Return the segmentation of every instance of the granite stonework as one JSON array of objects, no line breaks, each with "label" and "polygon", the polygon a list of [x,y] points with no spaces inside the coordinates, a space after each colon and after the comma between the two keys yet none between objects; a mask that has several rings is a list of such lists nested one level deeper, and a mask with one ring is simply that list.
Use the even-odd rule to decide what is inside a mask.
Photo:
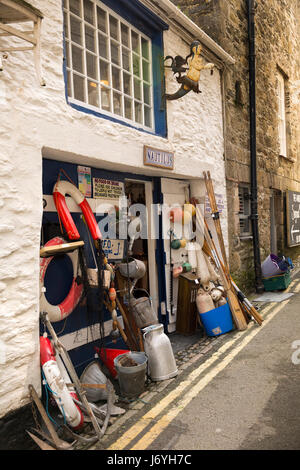
[{"label": "granite stonework", "polygon": [[[298,0],[268,0],[255,2],[256,65],[257,155],[259,231],[262,261],[270,252],[270,196],[274,196],[276,217],[277,251],[295,257],[300,253],[298,248],[288,249],[285,238],[284,201],[286,190],[300,191],[300,170],[299,166],[300,136],[300,27],[299,14],[300,6]],[[240,236],[238,210],[238,183],[250,183],[250,162],[248,62],[248,36],[247,3],[243,0],[206,0],[201,2],[192,0],[172,0],[178,7],[228,52],[236,61],[235,65],[224,71],[225,125],[225,148],[227,187],[228,215],[233,224],[229,224],[230,261],[232,270],[240,279],[252,264],[252,240],[243,240]],[[281,157],[279,151],[277,81],[278,69],[285,74],[287,87],[286,100],[287,142],[287,158]]]}]

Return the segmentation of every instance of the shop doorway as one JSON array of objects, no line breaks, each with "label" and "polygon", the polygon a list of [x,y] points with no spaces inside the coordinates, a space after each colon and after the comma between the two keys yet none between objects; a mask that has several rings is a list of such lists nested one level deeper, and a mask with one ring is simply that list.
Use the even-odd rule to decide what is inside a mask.
[{"label": "shop doorway", "polygon": [[133,220],[135,216],[140,217],[142,224],[139,228],[140,236],[132,242],[132,256],[137,259],[141,260],[145,264],[146,270],[144,277],[138,280],[136,284],[136,289],[147,291],[152,301],[153,307],[156,313],[158,312],[158,305],[159,303],[156,258],[156,241],[154,233],[153,210],[153,185],[152,181],[141,181],[133,179],[125,179],[124,186],[124,192],[128,201],[129,215],[129,219]]}]

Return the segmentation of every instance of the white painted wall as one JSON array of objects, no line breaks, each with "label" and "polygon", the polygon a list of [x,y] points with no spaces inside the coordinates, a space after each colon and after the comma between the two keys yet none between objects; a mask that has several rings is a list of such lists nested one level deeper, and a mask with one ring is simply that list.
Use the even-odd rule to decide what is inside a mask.
[{"label": "white painted wall", "polygon": [[[40,391],[39,344],[39,250],[42,209],[42,156],[109,169],[186,178],[202,177],[202,170],[210,170],[216,181],[216,192],[225,194],[225,182],[223,156],[222,102],[220,76],[218,69],[211,76],[209,70],[202,73],[200,87],[203,93],[197,96],[192,92],[181,100],[167,103],[168,139],[157,137],[122,125],[77,111],[67,105],[65,98],[65,87],[63,73],[63,31],[61,2],[57,0],[31,0],[31,4],[43,12],[42,33],[42,72],[47,87],[40,87],[36,78],[31,51],[11,53],[3,63],[4,69],[0,74],[0,207],[1,211],[0,232],[0,417],[28,402],[28,384],[32,383]],[[173,172],[157,170],[143,167],[143,145],[148,145],[175,152],[175,168]],[[165,55],[188,54],[190,49],[173,30],[165,33]],[[179,86],[167,71],[167,91],[172,92]],[[226,213],[222,220],[226,229]]]}]

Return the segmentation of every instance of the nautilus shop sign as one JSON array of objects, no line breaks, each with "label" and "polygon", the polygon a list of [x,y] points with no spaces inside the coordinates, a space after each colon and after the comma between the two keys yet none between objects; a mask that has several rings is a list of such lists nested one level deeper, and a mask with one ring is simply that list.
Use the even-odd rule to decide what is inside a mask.
[{"label": "nautilus shop sign", "polygon": [[169,152],[161,150],[146,146],[144,146],[144,165],[152,166],[166,169],[173,170],[174,168],[174,153]]}]

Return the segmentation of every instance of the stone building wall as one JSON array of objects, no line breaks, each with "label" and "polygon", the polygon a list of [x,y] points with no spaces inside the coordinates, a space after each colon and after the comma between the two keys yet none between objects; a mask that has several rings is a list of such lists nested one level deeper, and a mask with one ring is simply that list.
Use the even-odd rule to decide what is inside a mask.
[{"label": "stone building wall", "polygon": [[[0,145],[0,206],[1,210],[0,233],[1,237],[0,260],[0,400],[0,440],[8,434],[7,426],[15,427],[14,411],[29,406],[28,385],[33,384],[37,391],[41,393],[39,346],[39,265],[40,233],[43,208],[42,201],[42,157],[49,158],[111,170],[177,178],[202,178],[204,169],[209,170],[216,169],[221,176],[216,188],[226,201],[221,80],[221,72],[216,68],[212,76],[208,70],[203,72],[201,80],[202,94],[196,100],[194,94],[188,95],[184,102],[169,102],[167,111],[168,137],[164,138],[74,109],[66,102],[63,66],[63,25],[62,2],[55,0],[31,0],[31,4],[43,13],[41,36],[41,56],[42,74],[47,86],[41,87],[36,78],[32,52],[9,53],[0,73],[0,100],[1,108]],[[143,162],[143,145],[150,146],[175,153],[175,168],[173,172],[166,170],[144,167]],[[190,44],[171,28],[165,33],[164,42],[165,50],[173,54],[177,52],[185,56],[189,53]],[[166,78],[168,92],[173,92],[179,86],[168,71]],[[227,232],[227,217],[225,209],[222,222]]]},{"label": "stone building wall", "polygon": [[[277,230],[277,250],[288,254],[294,258],[299,254],[299,248],[288,249],[286,244],[284,212],[285,208],[284,196],[286,189],[300,191],[300,170],[299,166],[300,138],[300,41],[299,0],[257,0],[255,12],[256,57],[257,161],[259,228],[262,261],[270,252],[270,197],[274,193]],[[174,0],[175,4],[188,16],[235,58],[235,65],[224,72],[225,122],[225,137],[227,193],[229,217],[236,222],[229,225],[230,262],[232,271],[242,279],[244,273],[249,267],[249,258],[252,254],[252,240],[244,240],[239,236],[238,197],[238,183],[250,183],[250,161],[248,77],[248,39],[247,2],[243,0],[206,0],[201,2],[192,0]],[[288,147],[287,158],[279,157],[277,78],[278,68],[286,75],[289,105],[286,114]]]}]

